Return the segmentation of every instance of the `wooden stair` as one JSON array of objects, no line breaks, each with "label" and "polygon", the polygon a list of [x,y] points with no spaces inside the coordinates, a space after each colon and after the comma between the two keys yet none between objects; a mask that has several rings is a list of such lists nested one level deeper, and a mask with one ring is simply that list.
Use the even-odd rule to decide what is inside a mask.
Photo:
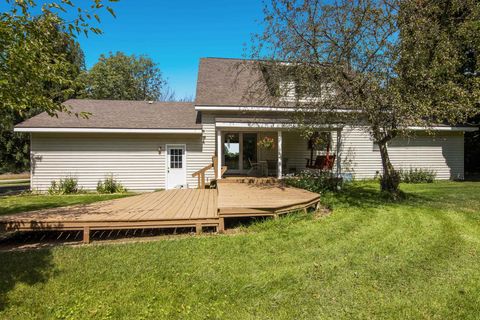
[{"label": "wooden stair", "polygon": [[[213,180],[209,181],[208,185],[209,187],[212,183],[212,182],[217,180],[218,178],[218,171],[217,169],[219,164],[218,161],[217,157],[213,156],[212,158],[212,162],[201,169],[193,173],[192,177],[198,176],[198,189],[205,189],[207,185],[206,180],[205,182],[206,178],[205,174],[208,170],[213,169],[215,178]],[[227,170],[227,166],[222,166],[221,169],[221,177]]]}]

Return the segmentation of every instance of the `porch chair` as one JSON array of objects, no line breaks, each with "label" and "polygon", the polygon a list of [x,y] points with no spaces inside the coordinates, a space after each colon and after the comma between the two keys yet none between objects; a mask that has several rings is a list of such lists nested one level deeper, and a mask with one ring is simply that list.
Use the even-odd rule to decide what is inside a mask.
[{"label": "porch chair", "polygon": [[248,158],[249,166],[250,164],[250,168],[247,172],[247,175],[249,175],[254,171],[256,171],[257,175],[256,173],[257,176],[259,171],[261,174],[262,170],[263,172],[261,163],[256,162],[252,162],[250,158]]},{"label": "porch chair", "polygon": [[314,163],[312,164],[311,164],[309,159],[305,159],[308,161],[307,162],[306,168],[310,169],[327,170],[331,170],[333,169],[333,165],[335,161],[335,155],[317,155],[317,156]]}]

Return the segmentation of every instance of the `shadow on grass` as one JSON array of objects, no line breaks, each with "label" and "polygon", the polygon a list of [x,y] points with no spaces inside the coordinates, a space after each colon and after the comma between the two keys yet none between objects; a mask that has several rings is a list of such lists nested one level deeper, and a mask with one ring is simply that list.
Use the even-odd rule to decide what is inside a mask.
[{"label": "shadow on grass", "polygon": [[21,194],[21,193],[29,190],[30,186],[29,184],[20,184],[18,185],[0,185],[0,196],[14,195]]},{"label": "shadow on grass", "polygon": [[322,197],[322,204],[330,208],[332,208],[338,205],[362,208],[372,208],[385,205],[406,204],[410,205],[426,201],[433,200],[425,196],[409,192],[402,192],[400,199],[393,199],[387,194],[381,192],[378,185],[374,183],[353,183],[345,186],[343,190],[334,193],[332,192],[325,193]]},{"label": "shadow on grass", "polygon": [[45,283],[50,277],[54,275],[54,268],[52,260],[52,254],[50,250],[44,249],[40,250],[37,250],[25,252],[0,252],[0,311],[6,310],[8,303],[8,293],[15,288],[15,286],[22,283],[28,285],[34,285],[38,283]]}]

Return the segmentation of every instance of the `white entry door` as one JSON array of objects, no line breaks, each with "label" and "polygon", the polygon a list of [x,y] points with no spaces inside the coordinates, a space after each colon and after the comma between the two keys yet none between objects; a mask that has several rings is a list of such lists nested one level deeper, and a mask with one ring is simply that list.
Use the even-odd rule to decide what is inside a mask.
[{"label": "white entry door", "polygon": [[166,163],[167,161],[166,187],[167,189],[180,188],[186,187],[186,164],[185,149],[185,145],[167,145],[167,156]]}]

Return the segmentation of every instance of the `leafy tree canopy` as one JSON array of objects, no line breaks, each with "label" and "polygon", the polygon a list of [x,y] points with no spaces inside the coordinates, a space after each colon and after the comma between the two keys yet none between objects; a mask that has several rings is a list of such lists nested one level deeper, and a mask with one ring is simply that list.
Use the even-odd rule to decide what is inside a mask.
[{"label": "leafy tree canopy", "polygon": [[[100,20],[97,13],[104,8],[113,14],[113,10],[109,7],[104,7],[102,0],[82,1],[78,7],[70,0],[49,1],[39,7],[34,0],[7,0],[11,10],[0,14],[0,107],[4,110],[14,110],[20,113],[26,112],[32,108],[39,108],[53,115],[59,111],[67,111],[61,103],[73,94],[77,85],[71,75],[79,65],[73,64],[65,51],[58,49],[69,42],[69,46],[75,46],[73,40],[80,32],[100,34],[101,30],[96,25]],[[71,12],[75,17],[68,21],[62,18],[61,13]],[[65,35],[61,40],[58,33]],[[32,13],[41,11],[40,15]]]},{"label": "leafy tree canopy", "polygon": [[[313,0],[273,0],[265,5],[264,32],[255,38],[255,56],[272,61],[261,69],[267,75],[267,80],[281,88],[276,103],[294,103],[299,108],[293,118],[308,131],[313,131],[312,127],[320,123],[346,123],[365,127],[379,147],[383,166],[382,189],[394,194],[398,192],[399,179],[389,158],[387,143],[400,134],[410,134],[409,126],[430,126],[443,123],[455,124],[463,122],[474,113],[474,108],[479,100],[478,79],[474,70],[478,62],[475,34],[478,34],[478,5],[476,1],[390,0],[339,0],[328,2]],[[285,98],[285,90],[293,93],[294,101]],[[456,30],[461,20],[461,30]],[[464,16],[463,10],[470,12]]]},{"label": "leafy tree canopy", "polygon": [[[100,21],[97,12],[104,9],[113,14],[113,10],[98,0],[80,2],[78,7],[71,1],[49,1],[40,6],[34,1],[6,0],[9,10],[0,14],[0,170],[20,171],[28,168],[28,138],[25,134],[13,134],[13,125],[43,111],[47,111],[50,115],[69,110],[60,103],[75,95],[81,87],[76,78],[84,68],[84,55],[74,38],[80,33],[93,33],[97,34],[101,32],[96,26]],[[68,22],[60,15],[70,13]]]},{"label": "leafy tree canopy", "polygon": [[81,96],[88,98],[99,99],[126,100],[165,100],[168,94],[166,81],[163,78],[162,73],[157,64],[150,57],[143,55],[139,56],[131,55],[126,55],[120,51],[114,54],[111,53],[107,56],[101,55],[98,62],[88,72],[83,75],[83,80],[85,83],[85,89]]}]

